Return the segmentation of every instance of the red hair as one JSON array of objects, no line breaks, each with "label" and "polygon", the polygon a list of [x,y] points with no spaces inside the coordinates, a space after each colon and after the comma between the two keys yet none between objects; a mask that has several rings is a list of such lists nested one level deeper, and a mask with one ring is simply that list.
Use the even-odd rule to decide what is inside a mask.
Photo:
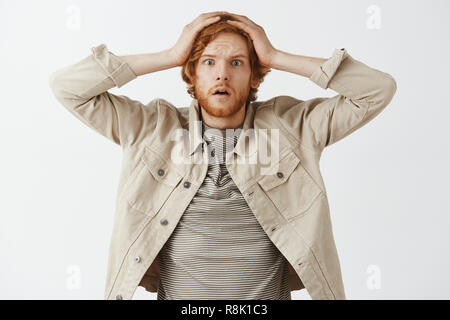
[{"label": "red hair", "polygon": [[[194,83],[196,66],[206,46],[218,36],[221,32],[231,32],[242,36],[246,40],[248,47],[249,59],[251,70],[251,79],[256,80],[259,85],[263,80],[266,74],[271,71],[271,69],[262,65],[257,56],[252,40],[246,32],[226,22],[228,20],[236,20],[232,16],[225,14],[221,14],[221,19],[217,22],[209,25],[198,33],[193,45],[189,56],[185,63],[182,65],[181,74],[183,81],[187,83],[187,91],[193,99],[198,99],[195,95],[195,85]],[[249,94],[246,103],[246,105],[252,101],[256,101],[258,88],[250,88]]]}]

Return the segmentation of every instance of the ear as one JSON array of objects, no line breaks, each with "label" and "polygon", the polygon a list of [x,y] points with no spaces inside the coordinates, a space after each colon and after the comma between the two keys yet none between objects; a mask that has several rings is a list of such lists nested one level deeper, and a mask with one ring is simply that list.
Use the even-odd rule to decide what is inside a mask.
[{"label": "ear", "polygon": [[251,81],[251,88],[257,89],[259,87],[259,83],[260,84],[258,80],[254,79]]}]

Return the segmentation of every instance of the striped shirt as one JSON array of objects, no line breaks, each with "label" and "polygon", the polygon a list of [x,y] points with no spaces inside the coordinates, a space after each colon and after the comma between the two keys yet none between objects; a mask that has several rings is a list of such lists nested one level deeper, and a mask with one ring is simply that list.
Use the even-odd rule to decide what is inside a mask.
[{"label": "striped shirt", "polygon": [[288,282],[288,262],[268,237],[257,220],[237,187],[228,173],[225,163],[225,152],[230,152],[236,144],[238,136],[226,136],[226,129],[214,129],[203,123],[203,136],[207,143],[209,158],[208,171],[204,181],[181,218],[174,231],[159,253],[160,281],[156,300],[181,300],[186,299],[209,300],[251,300],[255,299],[292,300]]}]

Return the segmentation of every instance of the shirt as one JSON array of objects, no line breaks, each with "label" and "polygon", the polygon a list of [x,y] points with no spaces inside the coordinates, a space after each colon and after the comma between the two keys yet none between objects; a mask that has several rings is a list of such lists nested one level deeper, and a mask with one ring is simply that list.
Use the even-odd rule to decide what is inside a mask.
[{"label": "shirt", "polygon": [[190,299],[203,300],[220,299],[259,300],[264,299],[291,300],[288,278],[288,262],[267,236],[247,204],[244,198],[230,176],[225,165],[225,152],[230,152],[236,145],[238,134],[232,134],[225,129],[215,129],[202,122],[204,137],[207,142],[209,165],[205,179],[168,240],[157,257],[161,274],[157,297],[158,300],[173,300]]}]

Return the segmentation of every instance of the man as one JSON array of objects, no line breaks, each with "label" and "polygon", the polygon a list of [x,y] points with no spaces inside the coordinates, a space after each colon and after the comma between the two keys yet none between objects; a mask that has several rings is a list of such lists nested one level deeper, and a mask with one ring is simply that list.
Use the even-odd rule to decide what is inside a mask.
[{"label": "man", "polygon": [[[124,158],[118,190],[115,222],[110,247],[105,293],[105,299],[131,299],[138,285],[158,294],[159,299],[291,299],[291,291],[306,288],[312,299],[345,299],[341,271],[331,225],[328,202],[319,167],[320,156],[324,148],[340,140],[370,121],[388,105],[396,91],[396,81],[388,74],[374,69],[351,57],[344,48],[335,50],[331,58],[325,59],[290,54],[274,48],[262,28],[246,17],[226,12],[203,13],[184,28],[181,36],[172,48],[157,53],[117,56],[107,50],[104,44],[94,47],[92,55],[51,75],[50,85],[57,99],[73,114],[90,127],[122,147]],[[107,90],[115,86],[120,87],[138,76],[178,66],[182,66],[182,76],[193,99],[189,108],[177,108],[164,99],[155,99],[145,105],[127,97],[110,94]],[[334,97],[299,100],[289,96],[278,96],[266,101],[256,101],[257,88],[271,68],[287,71],[307,77],[324,89],[331,88],[339,93]],[[180,132],[189,139],[180,145],[176,138]],[[270,157],[263,156],[266,148],[271,151]]]}]

